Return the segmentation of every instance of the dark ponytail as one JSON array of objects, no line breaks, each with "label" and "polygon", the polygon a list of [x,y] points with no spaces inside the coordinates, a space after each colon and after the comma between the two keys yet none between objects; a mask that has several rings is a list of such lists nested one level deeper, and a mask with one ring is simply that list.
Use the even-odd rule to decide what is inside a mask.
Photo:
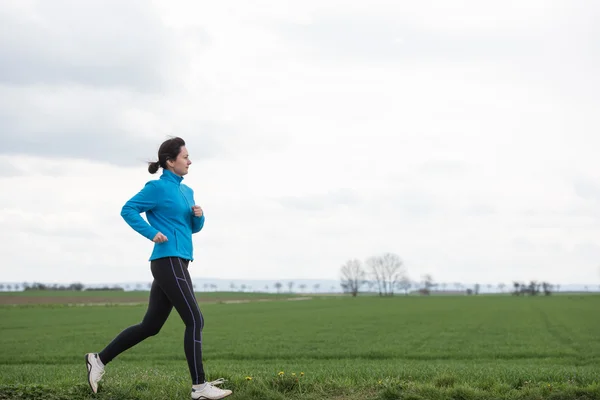
[{"label": "dark ponytail", "polygon": [[181,138],[175,137],[170,139],[169,139],[162,143],[158,151],[158,161],[148,163],[148,170],[150,174],[154,174],[158,171],[159,167],[165,169],[166,169],[166,162],[169,160],[176,160],[181,150],[181,147],[185,146],[185,141]]},{"label": "dark ponytail", "polygon": [[150,174],[155,174],[158,170],[160,165],[159,162],[149,162],[148,165],[148,170]]}]

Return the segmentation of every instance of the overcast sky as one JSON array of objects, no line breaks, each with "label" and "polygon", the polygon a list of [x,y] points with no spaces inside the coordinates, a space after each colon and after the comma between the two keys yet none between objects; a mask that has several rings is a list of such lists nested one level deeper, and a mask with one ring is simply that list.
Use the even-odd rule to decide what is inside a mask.
[{"label": "overcast sky", "polygon": [[600,4],[592,0],[436,1],[273,0],[216,2],[123,0],[52,1],[0,0],[0,201],[1,281],[92,282],[151,281],[148,259],[153,244],[132,230],[120,217],[121,206],[151,179],[144,162],[155,159],[158,146],[170,134],[184,137],[193,163],[184,182],[192,188],[207,217],[205,227],[194,239],[196,261],[189,267],[192,277],[260,279],[338,278],[342,263],[392,251],[403,258],[409,277],[418,281],[427,272],[438,282],[510,283],[514,280],[545,280],[555,283],[600,283]]}]

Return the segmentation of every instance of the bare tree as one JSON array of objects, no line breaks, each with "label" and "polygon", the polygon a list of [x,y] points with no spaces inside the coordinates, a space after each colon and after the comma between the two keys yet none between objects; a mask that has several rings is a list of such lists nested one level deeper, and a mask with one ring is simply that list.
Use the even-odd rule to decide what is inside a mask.
[{"label": "bare tree", "polygon": [[408,296],[408,292],[412,286],[412,282],[410,280],[407,276],[405,276],[401,278],[398,284],[398,287],[399,289],[404,291],[406,296],[407,294]]},{"label": "bare tree", "polygon": [[279,293],[282,286],[282,283],[280,282],[276,282],[275,285],[274,285],[277,291],[277,293]]},{"label": "bare tree", "polygon": [[380,296],[383,296],[385,292],[384,278],[382,268],[380,264],[380,261],[378,257],[369,257],[366,261],[373,283],[372,284],[374,287],[376,284]]},{"label": "bare tree", "polygon": [[543,288],[544,295],[548,296],[551,295],[552,291],[553,288],[551,284],[547,282],[542,282],[542,290]]},{"label": "bare tree", "polygon": [[394,289],[398,284],[402,277],[405,276],[405,271],[403,263],[399,256],[393,253],[385,253],[381,256],[374,256],[367,259],[367,264],[369,267],[370,272],[378,287],[380,296],[392,296],[394,293]]},{"label": "bare tree", "polygon": [[421,294],[428,295],[431,293],[431,289],[435,286],[433,278],[430,274],[426,274],[422,276],[423,283],[423,287],[421,291]]},{"label": "bare tree", "polygon": [[291,293],[293,289],[294,283],[295,282],[291,281],[289,283],[288,281],[289,292]]},{"label": "bare tree", "polygon": [[529,286],[528,285],[529,294],[532,296],[538,295],[539,293],[539,284],[537,281],[533,280],[531,280]]},{"label": "bare tree", "polygon": [[513,294],[517,296],[519,296],[521,292],[520,287],[521,289],[521,284],[517,281],[513,281],[513,285],[514,289]]},{"label": "bare tree", "polygon": [[347,261],[341,268],[341,286],[345,293],[346,292],[351,293],[353,297],[356,297],[361,287],[365,284],[366,278],[366,274],[362,266],[360,261],[356,259],[352,259]]}]

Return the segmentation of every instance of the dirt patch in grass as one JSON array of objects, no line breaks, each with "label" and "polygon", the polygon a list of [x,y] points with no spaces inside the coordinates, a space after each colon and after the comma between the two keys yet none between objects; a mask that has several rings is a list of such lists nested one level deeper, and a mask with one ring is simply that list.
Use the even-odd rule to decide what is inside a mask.
[{"label": "dirt patch in grass", "polygon": [[[0,296],[0,305],[25,305],[44,304],[75,305],[135,305],[148,303],[148,297],[140,296],[131,297],[101,296],[95,296],[91,297],[85,296],[26,296],[18,295],[14,296],[8,295]],[[296,301],[301,300],[310,300],[310,297],[276,298],[278,299],[268,298],[261,298],[253,297],[232,299],[227,297],[220,298],[216,297],[212,297],[205,299],[197,295],[197,299],[200,304],[216,303],[233,304],[282,300]]]},{"label": "dirt patch in grass", "polygon": [[0,305],[17,305],[40,304],[92,304],[96,303],[107,304],[112,304],[116,303],[121,304],[127,304],[146,303],[148,298],[138,297],[105,297],[101,296],[95,297],[71,296],[9,296],[0,296]]}]

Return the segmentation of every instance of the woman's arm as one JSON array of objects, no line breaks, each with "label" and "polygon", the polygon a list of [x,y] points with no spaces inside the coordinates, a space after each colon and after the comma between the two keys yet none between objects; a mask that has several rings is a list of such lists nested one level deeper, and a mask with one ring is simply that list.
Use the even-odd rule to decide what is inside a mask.
[{"label": "woman's arm", "polygon": [[151,210],[156,206],[159,193],[157,188],[155,182],[151,181],[146,184],[142,190],[125,203],[121,211],[121,216],[127,223],[130,227],[143,236],[152,241],[159,231],[144,220],[140,214]]}]

